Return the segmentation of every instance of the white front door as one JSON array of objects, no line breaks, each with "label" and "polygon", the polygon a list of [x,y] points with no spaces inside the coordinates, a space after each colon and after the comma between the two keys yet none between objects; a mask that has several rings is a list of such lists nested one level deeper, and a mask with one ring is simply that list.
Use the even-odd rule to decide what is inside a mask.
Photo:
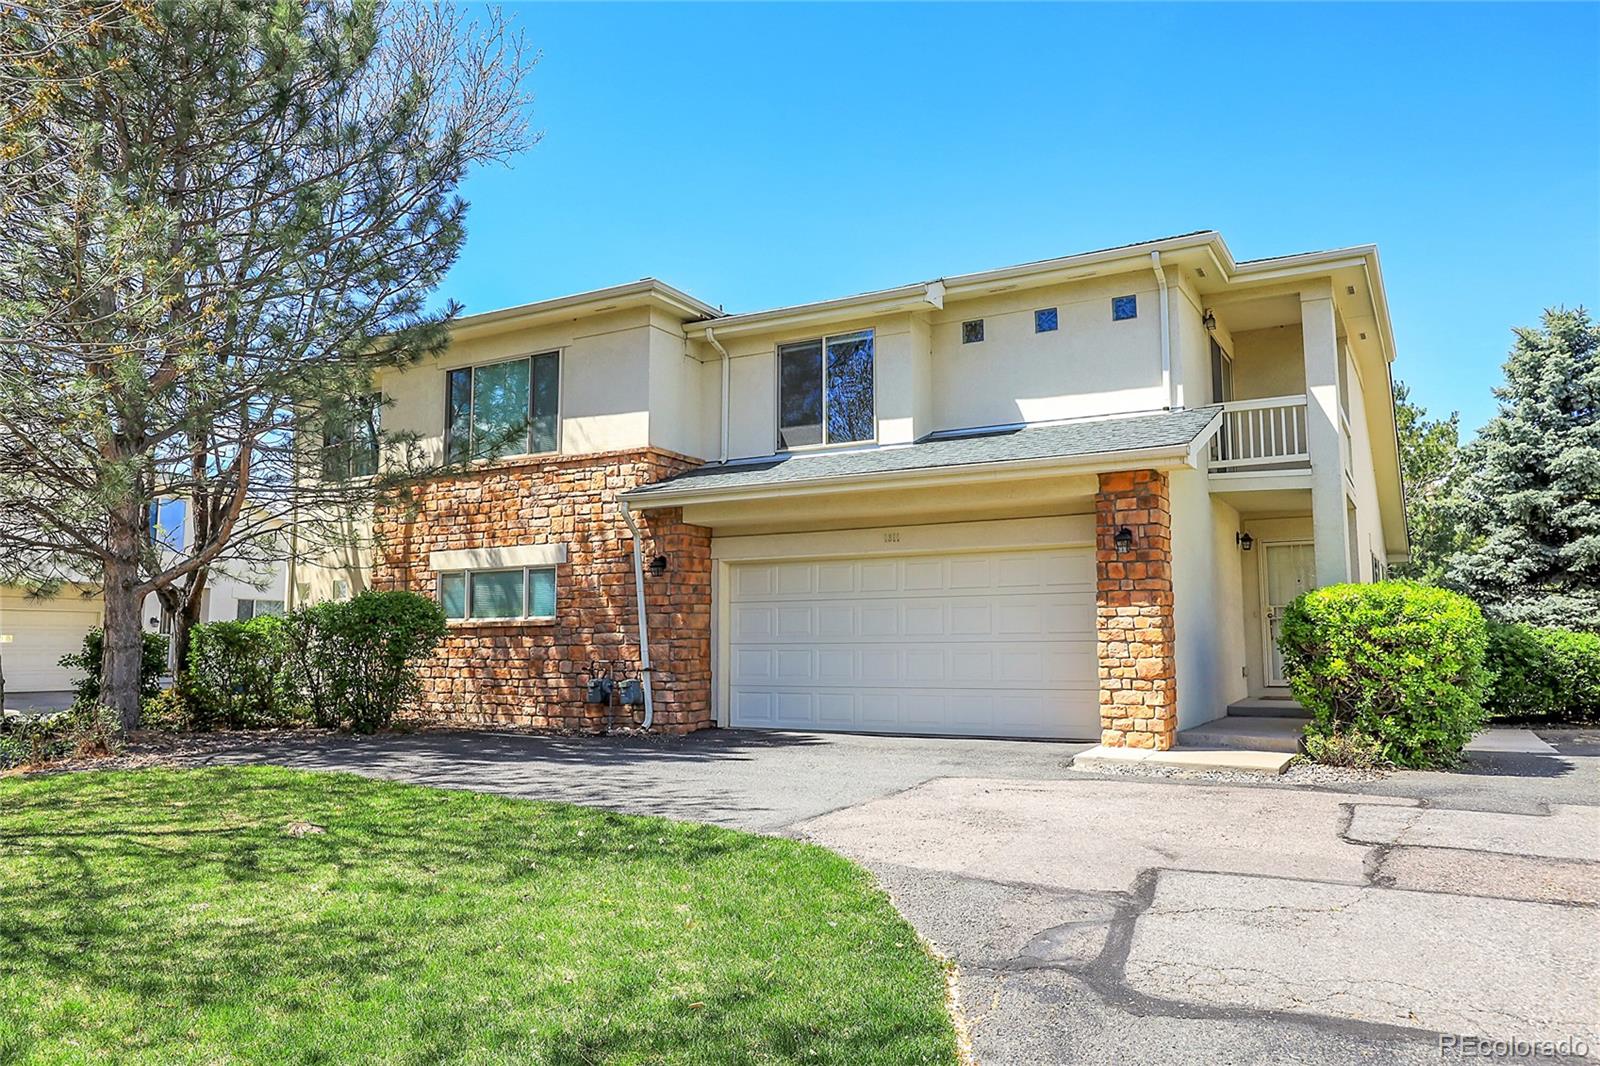
[{"label": "white front door", "polygon": [[1095,618],[1095,562],[1092,548],[1060,549],[741,563],[731,567],[729,586],[729,722],[734,727],[1093,739],[1099,735]]},{"label": "white front door", "polygon": [[1309,542],[1264,544],[1262,559],[1262,586],[1266,672],[1265,684],[1280,687],[1286,685],[1282,657],[1278,646],[1284,609],[1300,594],[1316,586],[1316,572],[1313,545]]}]

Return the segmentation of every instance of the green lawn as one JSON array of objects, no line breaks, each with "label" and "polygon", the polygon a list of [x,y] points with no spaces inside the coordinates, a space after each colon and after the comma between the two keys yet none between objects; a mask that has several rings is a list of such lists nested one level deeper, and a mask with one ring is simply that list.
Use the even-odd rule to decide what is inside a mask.
[{"label": "green lawn", "polygon": [[88,773],[0,781],[0,1062],[283,1063],[952,1062],[956,1040],[944,1008],[944,974],[863,870],[822,848],[709,827],[332,775],[255,768]]}]

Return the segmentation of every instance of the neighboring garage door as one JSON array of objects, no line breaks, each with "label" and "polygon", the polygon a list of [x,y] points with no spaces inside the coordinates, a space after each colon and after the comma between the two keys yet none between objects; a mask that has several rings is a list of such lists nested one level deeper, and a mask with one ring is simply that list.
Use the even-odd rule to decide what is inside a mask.
[{"label": "neighboring garage door", "polygon": [[734,564],[730,569],[730,725],[740,727],[1095,739],[1099,733],[1094,621],[1094,561],[1092,548]]},{"label": "neighboring garage door", "polygon": [[77,678],[73,672],[59,666],[58,661],[62,656],[80,650],[85,633],[100,622],[101,606],[99,599],[85,600],[73,594],[45,600],[27,600],[19,590],[0,590],[0,635],[10,635],[11,641],[0,644],[0,668],[4,671],[6,691],[10,693],[66,691]]}]

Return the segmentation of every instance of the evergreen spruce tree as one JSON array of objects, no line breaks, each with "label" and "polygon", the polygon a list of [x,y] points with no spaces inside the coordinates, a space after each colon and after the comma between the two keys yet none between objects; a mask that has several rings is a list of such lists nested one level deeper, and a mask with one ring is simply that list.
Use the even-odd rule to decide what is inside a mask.
[{"label": "evergreen spruce tree", "polygon": [[1460,516],[1471,543],[1451,564],[1450,580],[1474,596],[1489,613],[1501,619],[1600,630],[1600,331],[1584,308],[1546,310],[1541,329],[1517,329],[1515,343],[1504,366],[1505,384],[1495,390],[1500,410],[1463,454],[1468,473],[1459,494]]},{"label": "evergreen spruce tree", "polygon": [[[287,522],[306,544],[320,522],[331,532],[349,527],[343,511],[365,507],[415,469],[416,442],[378,434],[370,403],[372,375],[440,351],[454,306],[432,312],[425,301],[460,251],[466,206],[456,192],[470,166],[504,159],[528,145],[522,43],[497,15],[469,23],[454,7],[405,0],[9,0],[0,27],[0,460],[0,581],[98,583],[105,599],[102,698],[130,726],[137,722],[143,602],[152,594],[193,621],[211,568],[280,551]],[[174,496],[187,500],[193,535],[180,545],[163,544],[151,503]],[[371,460],[352,457],[352,424],[369,422],[361,447],[384,454],[383,476],[366,477]],[[307,475],[343,469],[342,482]]]}]

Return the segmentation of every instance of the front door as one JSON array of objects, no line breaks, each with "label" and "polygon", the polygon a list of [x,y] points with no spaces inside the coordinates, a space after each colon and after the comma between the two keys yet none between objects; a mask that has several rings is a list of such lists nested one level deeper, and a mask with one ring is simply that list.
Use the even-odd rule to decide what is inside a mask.
[{"label": "front door", "polygon": [[1278,646],[1284,609],[1301,593],[1316,586],[1316,573],[1313,546],[1311,542],[1269,543],[1263,546],[1262,564],[1263,576],[1262,583],[1266,673],[1265,684],[1279,688],[1286,685],[1282,657]]}]

